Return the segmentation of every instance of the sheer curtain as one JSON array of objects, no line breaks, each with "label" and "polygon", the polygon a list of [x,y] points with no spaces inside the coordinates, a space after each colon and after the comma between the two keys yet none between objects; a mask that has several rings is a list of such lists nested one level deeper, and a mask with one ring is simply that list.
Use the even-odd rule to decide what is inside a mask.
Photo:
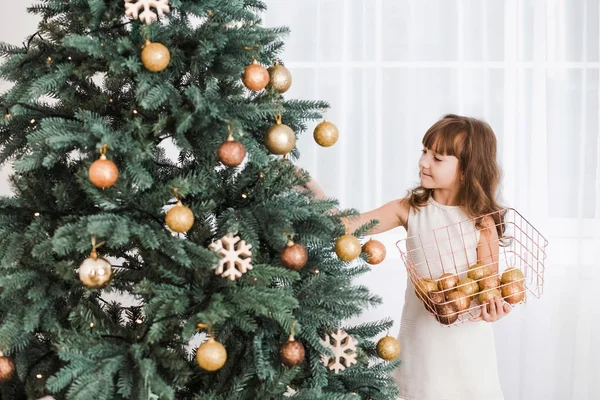
[{"label": "sheer curtain", "polygon": [[[282,59],[295,76],[288,98],[324,99],[332,104],[327,117],[340,128],[341,137],[333,148],[320,148],[307,131],[298,143],[302,153],[299,164],[310,171],[329,195],[339,198],[342,206],[366,211],[405,194],[416,183],[420,141],[426,129],[445,113],[458,113],[486,119],[495,130],[499,143],[499,156],[504,171],[503,202],[515,208],[549,239],[544,291],[540,299],[533,298],[495,326],[502,384],[507,400],[598,400],[600,378],[600,308],[597,296],[600,279],[600,147],[599,134],[600,8],[598,0],[267,0],[269,8],[264,21],[267,26],[289,25],[292,30]],[[406,234],[400,228],[379,237],[388,247],[388,258],[362,281],[383,297],[384,305],[363,314],[361,321],[389,317],[396,321],[394,335],[398,332],[406,275],[394,243]]]}]

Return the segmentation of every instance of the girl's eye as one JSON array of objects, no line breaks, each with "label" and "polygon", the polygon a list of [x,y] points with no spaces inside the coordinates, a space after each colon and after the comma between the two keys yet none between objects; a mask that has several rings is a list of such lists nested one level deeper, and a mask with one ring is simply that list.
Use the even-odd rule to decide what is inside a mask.
[{"label": "girl's eye", "polygon": [[442,161],[442,160],[436,157],[434,157],[434,160],[440,162],[438,161]]},{"label": "girl's eye", "polygon": [[425,149],[423,149],[422,152],[424,154],[428,151]]}]

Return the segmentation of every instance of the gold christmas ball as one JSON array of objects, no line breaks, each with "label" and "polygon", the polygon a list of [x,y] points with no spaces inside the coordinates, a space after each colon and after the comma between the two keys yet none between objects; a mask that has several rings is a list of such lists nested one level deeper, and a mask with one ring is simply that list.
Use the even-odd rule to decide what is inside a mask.
[{"label": "gold christmas ball", "polygon": [[437,280],[438,288],[440,291],[449,290],[454,288],[457,286],[459,279],[457,275],[449,273],[445,273]]},{"label": "gold christmas ball", "polygon": [[447,294],[446,298],[455,305],[460,315],[464,312],[469,309],[471,300],[471,296],[470,296],[459,290],[457,290]]},{"label": "gold christmas ball", "polygon": [[422,278],[417,281],[415,288],[415,292],[418,298],[426,299],[428,293],[433,291],[437,291],[437,286],[436,282],[431,279],[427,278]]},{"label": "gold christmas ball", "polygon": [[501,294],[505,301],[513,305],[519,303],[525,299],[525,291],[526,289],[523,283],[518,281],[514,281],[503,285],[501,288]]},{"label": "gold christmas ball", "polygon": [[458,290],[470,296],[472,296],[479,292],[479,286],[477,282],[470,278],[464,278],[460,280],[459,281],[457,287]]},{"label": "gold christmas ball", "polygon": [[187,232],[194,224],[194,215],[192,211],[187,207],[183,205],[181,201],[178,201],[177,204],[168,211],[165,218],[165,221],[168,227],[173,231],[179,233]]},{"label": "gold christmas ball", "polygon": [[483,290],[498,288],[500,285],[500,279],[498,275],[491,275],[483,278],[478,282],[480,290],[481,291],[485,291]]},{"label": "gold christmas ball", "polygon": [[280,93],[284,93],[291,87],[292,81],[292,76],[289,70],[285,67],[281,65],[276,61],[275,64],[268,69],[269,74],[270,78],[270,86],[277,90]]},{"label": "gold christmas ball", "polygon": [[290,339],[281,345],[279,350],[280,358],[281,362],[288,367],[292,367],[300,364],[304,361],[305,357],[305,351],[304,347],[300,342],[293,339]]},{"label": "gold christmas ball", "polygon": [[196,358],[198,365],[203,369],[210,372],[216,371],[223,367],[227,360],[227,351],[223,345],[212,338],[211,338],[205,342],[197,349]]},{"label": "gold christmas ball", "polygon": [[100,188],[106,188],[110,187],[115,184],[118,178],[118,169],[114,162],[108,160],[104,154],[97,160],[90,165],[88,172],[88,176],[91,182],[96,186]]},{"label": "gold christmas ball", "polygon": [[385,259],[386,255],[386,249],[382,242],[375,240],[371,239],[365,243],[362,247],[362,252],[367,253],[367,261],[369,264],[376,265],[380,263]]},{"label": "gold christmas ball", "polygon": [[254,59],[253,63],[247,66],[242,76],[242,80],[245,86],[249,89],[253,91],[259,91],[263,89],[268,85],[270,77],[269,78],[269,73],[266,68],[261,65]]},{"label": "gold christmas ball", "polygon": [[244,146],[241,142],[233,140],[228,140],[219,146],[218,155],[220,160],[223,164],[227,166],[234,167],[240,165],[244,159],[246,154],[246,151]]},{"label": "gold christmas ball", "polygon": [[336,126],[332,123],[326,120],[317,125],[314,130],[313,135],[315,140],[320,146],[324,147],[328,147],[334,145],[337,141],[339,136],[339,132]]},{"label": "gold christmas ball", "polygon": [[79,268],[79,279],[87,288],[92,289],[103,288],[108,284],[112,275],[112,266],[106,259],[96,256],[94,252],[92,252],[92,256],[83,261]]},{"label": "gold christmas ball", "polygon": [[401,351],[401,347],[399,342],[394,338],[390,336],[385,336],[379,340],[376,346],[376,350],[379,357],[385,360],[390,361],[396,359],[399,355]]},{"label": "gold christmas ball", "polygon": [[482,305],[492,300],[497,297],[502,297],[500,290],[496,289],[492,289],[479,293],[478,298],[478,303]]},{"label": "gold christmas ball", "polygon": [[469,267],[469,270],[467,276],[471,279],[475,281],[478,281],[483,278],[490,275],[492,273],[486,265],[482,265],[479,263],[477,263]]},{"label": "gold christmas ball", "polygon": [[524,281],[525,279],[524,275],[523,274],[519,269],[512,267],[507,269],[506,269],[502,275],[501,279],[501,283],[504,284],[516,281]]},{"label": "gold christmas ball", "polygon": [[292,151],[296,144],[296,137],[294,131],[288,126],[281,123],[281,119],[279,117],[276,124],[270,127],[266,133],[264,141],[266,146],[272,154],[283,155]]},{"label": "gold christmas ball", "polygon": [[443,292],[439,291],[432,291],[428,293],[424,303],[425,307],[429,312],[435,313],[435,307],[436,307],[441,304],[446,302],[445,297]]},{"label": "gold christmas ball", "polygon": [[15,367],[13,361],[9,358],[5,356],[0,352],[0,383],[4,383],[11,380],[14,374]]},{"label": "gold christmas ball", "polygon": [[303,268],[307,261],[308,257],[308,253],[306,248],[302,245],[295,243],[291,240],[290,240],[281,255],[281,262],[283,266],[289,269],[298,271]]},{"label": "gold christmas ball", "polygon": [[355,259],[360,256],[361,250],[361,246],[359,240],[354,236],[350,234],[346,234],[337,239],[335,246],[335,251],[339,258],[344,261],[351,261]]},{"label": "gold christmas ball", "polygon": [[160,43],[153,43],[147,40],[145,45],[143,46],[143,50],[141,56],[142,62],[145,68],[152,72],[160,72],[166,69],[170,62],[170,53],[167,47]]}]

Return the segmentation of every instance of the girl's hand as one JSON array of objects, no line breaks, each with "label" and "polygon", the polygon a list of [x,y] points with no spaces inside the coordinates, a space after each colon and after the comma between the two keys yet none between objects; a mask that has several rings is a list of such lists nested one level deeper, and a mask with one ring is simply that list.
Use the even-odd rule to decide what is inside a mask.
[{"label": "girl's hand", "polygon": [[473,322],[482,320],[488,322],[493,322],[498,320],[508,314],[509,314],[512,309],[513,308],[500,297],[496,297],[491,301],[486,303],[481,306],[481,312],[480,316],[468,319]]}]

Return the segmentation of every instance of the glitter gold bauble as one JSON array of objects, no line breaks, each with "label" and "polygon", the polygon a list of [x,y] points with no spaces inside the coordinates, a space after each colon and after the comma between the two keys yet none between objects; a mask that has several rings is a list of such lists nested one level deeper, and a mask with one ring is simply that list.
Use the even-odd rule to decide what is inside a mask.
[{"label": "glitter gold bauble", "polygon": [[91,182],[96,186],[103,189],[110,187],[116,183],[119,174],[118,169],[114,162],[108,160],[106,156],[103,153],[100,158],[90,165],[88,172],[88,176]]},{"label": "glitter gold bauble", "polygon": [[361,247],[360,243],[356,237],[350,234],[346,234],[337,239],[335,246],[335,251],[339,258],[344,261],[351,261],[355,259],[360,256],[361,251]]},{"label": "glitter gold bauble", "polygon": [[371,239],[365,243],[362,247],[362,252],[367,253],[367,261],[369,264],[376,265],[380,263],[385,259],[386,255],[386,249],[382,242],[375,240]]},{"label": "glitter gold bauble", "polygon": [[266,146],[272,154],[283,155],[292,151],[296,144],[296,137],[294,131],[289,126],[282,124],[280,115],[278,116],[275,125],[271,126],[266,133],[264,141]]},{"label": "glitter gold bauble", "polygon": [[303,345],[292,337],[287,341],[281,345],[279,350],[280,358],[281,362],[288,367],[292,367],[300,364],[304,361],[305,357],[305,350]]},{"label": "glitter gold bauble", "polygon": [[186,232],[193,226],[194,222],[194,214],[188,207],[184,206],[182,202],[178,200],[177,204],[168,211],[165,218],[165,221],[168,227],[173,231],[178,233],[182,233]]},{"label": "glitter gold bauble", "polygon": [[153,43],[147,40],[143,48],[141,56],[142,62],[146,69],[152,72],[160,72],[166,69],[170,62],[170,53],[167,47],[160,43]]},{"label": "glitter gold bauble", "polygon": [[396,359],[399,355],[401,351],[401,346],[397,339],[390,336],[385,336],[379,340],[377,344],[376,349],[378,356],[384,360],[389,361]]},{"label": "glitter gold bauble", "polygon": [[316,126],[313,133],[314,139],[320,146],[324,147],[328,147],[334,145],[337,141],[339,136],[339,132],[336,126],[332,123],[326,120],[325,120]]},{"label": "glitter gold bauble", "polygon": [[501,292],[502,296],[506,302],[513,305],[519,303],[525,299],[525,291],[526,289],[523,283],[519,281],[515,281],[504,284],[501,288]]},{"label": "glitter gold bauble", "polygon": [[283,266],[289,269],[298,271],[303,268],[306,263],[308,258],[308,254],[307,250],[303,245],[299,244],[293,242],[293,240],[289,240],[286,247],[283,251],[281,255],[281,262]]},{"label": "glitter gold bauble", "polygon": [[210,338],[199,347],[196,352],[196,359],[199,366],[203,369],[210,372],[216,371],[223,367],[227,360],[227,351],[223,345],[212,338]]},{"label": "glitter gold bauble", "polygon": [[276,61],[268,70],[270,78],[270,82],[269,85],[280,93],[284,93],[291,87],[292,81],[292,76],[289,70],[285,67],[281,65]]},{"label": "glitter gold bauble", "polygon": [[269,78],[269,73],[265,67],[259,64],[257,60],[255,59],[252,64],[248,65],[245,70],[242,76],[242,80],[245,86],[249,89],[253,91],[259,91],[263,89],[268,85],[270,77]]},{"label": "glitter gold bauble", "polygon": [[98,257],[96,252],[94,249],[89,257],[80,265],[78,274],[80,280],[87,288],[92,289],[103,288],[108,284],[112,275],[112,266],[107,260],[101,257]]}]

